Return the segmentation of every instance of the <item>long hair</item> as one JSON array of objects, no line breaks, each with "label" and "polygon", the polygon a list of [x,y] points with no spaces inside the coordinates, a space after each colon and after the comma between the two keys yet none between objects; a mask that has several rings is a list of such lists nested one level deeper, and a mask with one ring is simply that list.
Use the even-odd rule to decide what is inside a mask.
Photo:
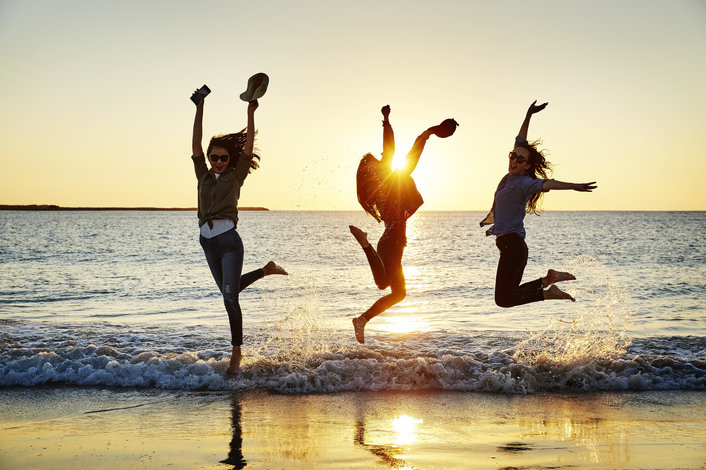
[{"label": "long hair", "polygon": [[[529,151],[530,154],[529,159],[530,167],[525,174],[535,179],[540,177],[546,179],[552,172],[551,164],[546,160],[545,156],[549,154],[547,150],[538,150],[538,147],[542,144],[542,140],[536,140],[532,142],[523,142],[516,145],[515,148],[521,147]],[[526,206],[526,212],[529,214],[536,214],[544,194],[543,192],[539,192],[532,195]]]},{"label": "long hair", "polygon": [[[207,150],[207,154],[209,156],[213,147],[221,147],[225,148],[230,156],[228,168],[234,167],[237,161],[238,156],[243,149],[246,141],[246,128],[237,133],[217,135],[211,138]],[[259,167],[260,155],[253,153],[253,158],[250,163],[250,168],[249,173],[251,173]]]},{"label": "long hair", "polygon": [[380,190],[380,179],[377,177],[380,170],[380,162],[372,154],[368,153],[362,157],[357,170],[356,179],[357,199],[364,210],[379,222],[382,220],[380,212],[377,206],[378,194]]}]

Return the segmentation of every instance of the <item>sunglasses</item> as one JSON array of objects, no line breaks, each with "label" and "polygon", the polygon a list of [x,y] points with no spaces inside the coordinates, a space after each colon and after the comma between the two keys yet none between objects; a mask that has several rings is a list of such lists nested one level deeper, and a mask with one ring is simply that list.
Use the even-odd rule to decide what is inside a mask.
[{"label": "sunglasses", "polygon": [[219,161],[225,162],[229,162],[228,161],[230,157],[228,154],[224,155],[220,155],[212,154],[208,156],[211,162],[215,163]]},{"label": "sunglasses", "polygon": [[509,159],[511,160],[515,160],[517,164],[521,164],[526,162],[527,160],[525,157],[520,155],[514,151],[509,152]]}]

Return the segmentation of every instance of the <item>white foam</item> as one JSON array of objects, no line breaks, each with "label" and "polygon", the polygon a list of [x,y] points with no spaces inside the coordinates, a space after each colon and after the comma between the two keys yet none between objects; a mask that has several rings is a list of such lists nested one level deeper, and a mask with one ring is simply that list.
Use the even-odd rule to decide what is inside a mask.
[{"label": "white foam", "polygon": [[305,361],[290,362],[281,358],[246,358],[240,373],[234,378],[225,375],[229,358],[224,354],[208,350],[181,353],[150,351],[129,352],[124,348],[91,345],[81,346],[64,346],[51,351],[35,348],[17,347],[3,350],[0,368],[0,386],[35,386],[55,383],[88,386],[145,387],[171,389],[206,389],[210,390],[261,389],[282,393],[323,393],[366,390],[419,390],[428,389],[509,393],[533,393],[543,391],[599,391],[679,389],[706,390],[706,363],[675,358],[633,359],[605,359],[581,365],[553,364],[544,363],[532,365],[519,363],[510,355],[498,351],[470,356],[461,353],[424,356],[414,353],[399,357],[399,348],[379,345],[360,349],[354,346],[347,350],[310,355]]},{"label": "white foam", "polygon": [[[86,386],[145,387],[169,389],[241,390],[258,389],[282,393],[324,393],[371,390],[448,390],[501,393],[574,392],[637,390],[706,390],[706,346],[702,337],[643,339],[630,346],[620,342],[622,349],[614,347],[615,330],[576,329],[577,325],[593,325],[579,322],[570,323],[579,336],[588,337],[604,334],[605,338],[597,343],[610,348],[576,356],[581,360],[545,360],[551,345],[557,351],[577,351],[561,345],[573,339],[562,336],[564,330],[553,331],[553,335],[535,336],[534,342],[523,341],[528,332],[435,331],[401,338],[395,334],[375,332],[364,346],[355,342],[351,328],[343,332],[321,321],[315,297],[304,295],[295,300],[279,320],[246,337],[242,370],[234,378],[225,375],[229,360],[227,338],[216,328],[168,327],[130,327],[109,324],[87,325],[5,321],[0,323],[0,386],[33,386],[59,384]],[[535,347],[544,354],[527,355],[528,348]],[[612,303],[613,313],[622,304]]]}]

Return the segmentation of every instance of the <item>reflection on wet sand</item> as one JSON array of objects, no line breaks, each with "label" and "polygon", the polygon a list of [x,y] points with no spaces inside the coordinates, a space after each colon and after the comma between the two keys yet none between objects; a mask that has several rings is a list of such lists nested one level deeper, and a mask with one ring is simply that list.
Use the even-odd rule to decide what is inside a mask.
[{"label": "reflection on wet sand", "polygon": [[518,396],[443,392],[374,392],[297,396],[247,392],[228,393],[77,389],[0,390],[0,431],[3,435],[0,467],[7,470],[48,467],[62,469],[108,467],[112,469],[157,468],[297,469],[326,468],[365,470],[373,468],[391,469],[581,468],[702,468],[705,445],[704,434],[706,423],[703,413],[705,399],[703,392],[596,394]]},{"label": "reflection on wet sand", "polygon": [[534,397],[526,401],[534,403],[537,408],[545,410],[541,417],[529,420],[519,412],[517,421],[522,437],[528,439],[558,442],[583,449],[583,462],[594,464],[607,463],[614,465],[631,460],[630,430],[634,425],[634,419],[618,406],[599,406],[593,401],[579,399],[571,400],[551,400],[541,397]]},{"label": "reflection on wet sand", "polygon": [[355,423],[354,444],[364,448],[372,454],[379,458],[382,464],[391,469],[400,470],[411,469],[415,467],[407,464],[405,453],[417,439],[416,427],[424,421],[404,414],[389,420],[376,419],[374,428],[375,438],[368,437],[366,430],[366,418],[358,409],[358,418]]},{"label": "reflection on wet sand", "polygon": [[392,445],[381,445],[369,444],[365,442],[365,422],[360,420],[356,422],[356,431],[354,437],[354,443],[364,448],[377,457],[378,457],[383,464],[391,469],[401,469],[406,464],[405,459],[396,457],[404,451],[401,447]]},{"label": "reflection on wet sand", "polygon": [[242,452],[243,443],[241,423],[242,417],[240,399],[239,394],[235,392],[231,394],[232,419],[231,417],[232,437],[229,446],[229,452],[227,458],[219,462],[232,465],[233,469],[242,470],[247,464]]}]

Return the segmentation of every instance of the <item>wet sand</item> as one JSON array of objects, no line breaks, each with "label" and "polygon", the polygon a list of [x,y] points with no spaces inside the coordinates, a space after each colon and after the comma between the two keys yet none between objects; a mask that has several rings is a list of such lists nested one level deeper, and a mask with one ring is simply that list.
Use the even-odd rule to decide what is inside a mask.
[{"label": "wet sand", "polygon": [[259,392],[244,393],[50,387],[44,388],[8,388],[0,390],[0,469],[148,468],[265,469],[350,469],[621,468],[704,468],[706,457],[706,394],[699,392],[652,392],[522,396],[444,392],[371,392],[328,395],[283,396]]}]

